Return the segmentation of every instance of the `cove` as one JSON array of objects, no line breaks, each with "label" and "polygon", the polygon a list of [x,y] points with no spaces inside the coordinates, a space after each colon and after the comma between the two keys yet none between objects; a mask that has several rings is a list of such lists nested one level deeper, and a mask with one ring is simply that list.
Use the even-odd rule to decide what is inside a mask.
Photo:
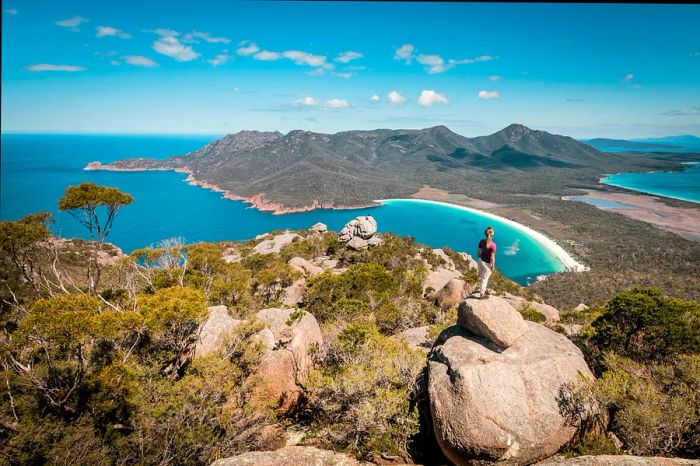
[{"label": "cove", "polygon": [[700,162],[689,162],[687,170],[675,172],[620,173],[616,174],[610,174],[600,180],[601,183],[633,190],[649,194],[658,195],[696,203],[700,203]]},{"label": "cove", "polygon": [[156,243],[166,238],[181,237],[188,243],[200,241],[245,240],[265,232],[283,229],[305,229],[317,222],[326,223],[331,230],[339,231],[345,223],[359,215],[371,215],[377,220],[379,231],[413,236],[417,241],[433,247],[446,246],[475,255],[478,242],[487,226],[493,226],[496,232],[494,239],[498,246],[497,266],[505,275],[523,285],[536,281],[538,276],[565,270],[568,264],[555,244],[543,236],[513,222],[471,209],[428,201],[414,200],[383,200],[380,206],[353,210],[316,210],[308,212],[278,215],[253,209],[243,202],[224,199],[221,194],[185,183],[186,174],[154,171],[135,172],[85,171],[81,169],[91,160],[109,161],[138,156],[169,156],[189,152],[213,140],[217,136],[30,135],[2,135],[2,194],[0,206],[0,219],[15,219],[32,212],[49,211],[55,215],[54,232],[63,237],[86,237],[86,232],[71,216],[56,210],[56,204],[66,186],[88,181],[116,187],[134,196],[136,201],[120,210],[108,239],[126,252]]}]

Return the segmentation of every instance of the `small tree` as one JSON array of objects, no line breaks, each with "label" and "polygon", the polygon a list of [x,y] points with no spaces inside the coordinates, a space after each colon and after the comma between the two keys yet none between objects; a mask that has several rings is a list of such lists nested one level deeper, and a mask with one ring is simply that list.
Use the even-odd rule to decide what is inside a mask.
[{"label": "small tree", "polygon": [[[58,204],[58,209],[67,212],[88,229],[91,238],[95,241],[93,251],[92,266],[94,266],[94,276],[90,262],[88,266],[88,280],[91,289],[95,294],[100,278],[101,270],[97,259],[103,243],[110,231],[115,217],[120,208],[132,202],[133,197],[113,187],[101,186],[91,182],[86,182],[76,186],[68,186]],[[98,209],[107,215],[99,215]]]},{"label": "small tree", "polygon": [[0,251],[6,254],[21,273],[25,280],[38,295],[39,293],[39,285],[36,281],[35,272],[40,273],[36,265],[37,257],[40,253],[37,249],[37,243],[49,238],[51,234],[47,226],[52,216],[47,212],[35,214],[30,214],[17,221],[6,221],[0,222]]}]

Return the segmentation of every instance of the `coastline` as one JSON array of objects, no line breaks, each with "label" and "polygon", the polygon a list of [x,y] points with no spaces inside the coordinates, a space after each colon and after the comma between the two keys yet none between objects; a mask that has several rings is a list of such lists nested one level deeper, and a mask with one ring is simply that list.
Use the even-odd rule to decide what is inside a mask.
[{"label": "coastline", "polygon": [[564,266],[566,271],[581,272],[588,271],[590,268],[578,262],[557,243],[555,241],[541,233],[527,226],[520,223],[495,214],[471,207],[440,201],[412,198],[405,199],[392,199],[376,200],[376,202],[382,203],[394,201],[409,201],[441,205],[478,214],[498,221],[504,223],[513,228],[520,231],[534,239],[544,247],[558,259]]},{"label": "coastline", "polygon": [[570,197],[580,197],[612,201],[629,206],[629,208],[619,208],[595,206],[602,210],[611,211],[631,218],[649,223],[659,228],[679,235],[692,241],[700,242],[700,209],[669,206],[655,196],[639,192],[639,194],[614,192],[594,189],[582,190],[583,194],[575,196],[563,196],[562,200],[574,201]]},{"label": "coastline", "polygon": [[103,164],[98,161],[87,163],[83,169],[88,171],[97,170],[130,172],[147,171],[173,171],[177,173],[185,173],[188,175],[183,181],[192,186],[196,186],[216,192],[222,193],[223,198],[231,200],[241,201],[262,212],[269,212],[275,215],[306,212],[318,209],[339,210],[346,210],[359,209],[371,207],[376,207],[380,204],[372,203],[353,205],[336,205],[329,203],[322,203],[318,200],[314,200],[311,205],[299,207],[287,207],[282,204],[269,201],[266,197],[265,193],[258,193],[249,197],[241,196],[234,193],[206,180],[197,180],[194,176],[192,170],[185,168],[155,167],[146,168],[144,167],[121,167],[110,164]]},{"label": "coastline", "polygon": [[[630,187],[610,181],[610,177],[627,174],[638,174],[636,173],[609,173],[599,179],[599,183],[605,185],[612,186],[649,195],[669,198],[697,204],[700,204],[700,202],[696,199],[690,199],[680,196],[654,191]],[[700,162],[694,161],[690,162],[684,162],[681,164],[689,166],[683,170],[663,171],[657,171],[643,172],[643,174],[664,173],[674,173],[685,172],[700,164]]]}]

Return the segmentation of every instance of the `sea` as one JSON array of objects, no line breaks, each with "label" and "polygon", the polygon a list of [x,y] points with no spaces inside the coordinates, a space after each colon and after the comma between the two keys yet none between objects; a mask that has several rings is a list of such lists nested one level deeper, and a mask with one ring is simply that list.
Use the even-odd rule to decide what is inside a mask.
[{"label": "sea", "polygon": [[377,220],[379,231],[411,236],[420,242],[436,248],[446,246],[475,256],[478,243],[487,225],[495,228],[494,240],[498,246],[496,265],[504,275],[523,285],[536,281],[539,277],[566,269],[563,264],[549,249],[532,237],[508,224],[468,211],[446,205],[410,200],[390,200],[377,207],[347,210],[324,209],[301,213],[276,215],[251,208],[244,202],[224,199],[220,193],[185,183],[186,174],[165,171],[119,172],[82,170],[91,161],[110,162],[125,158],[140,157],[164,158],[193,151],[220,137],[220,135],[175,135],[33,134],[5,133],[1,135],[0,220],[14,220],[30,213],[48,211],[54,214],[52,229],[58,236],[90,238],[85,228],[67,213],[57,211],[57,203],[67,186],[89,181],[118,188],[134,197],[135,201],[119,210],[107,240],[117,245],[125,252],[153,245],[164,239],[179,237],[188,243],[201,241],[244,240],[265,232],[283,229],[304,229],[322,221],[332,230],[339,231],[345,223],[360,215],[371,215]]},{"label": "sea", "polygon": [[610,174],[600,180],[604,183],[615,186],[638,191],[650,194],[673,198],[691,202],[700,203],[700,162],[687,162],[687,170],[676,172],[621,173],[617,174]]}]

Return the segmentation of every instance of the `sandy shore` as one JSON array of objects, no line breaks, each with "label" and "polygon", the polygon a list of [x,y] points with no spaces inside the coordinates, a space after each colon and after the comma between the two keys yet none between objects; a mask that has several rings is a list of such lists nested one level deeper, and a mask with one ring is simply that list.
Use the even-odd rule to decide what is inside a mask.
[{"label": "sandy shore", "polygon": [[[543,234],[528,227],[522,224],[489,212],[471,207],[448,202],[424,199],[413,198],[409,199],[393,199],[396,200],[404,200],[425,203],[429,203],[448,206],[457,209],[472,212],[498,221],[506,224],[515,229],[520,231],[534,239],[555,256],[564,266],[566,271],[572,271],[581,272],[589,270],[588,267],[578,262],[557,243]],[[385,202],[391,200],[378,200],[375,202]],[[483,203],[488,201],[479,201]],[[497,205],[499,204],[487,203]]]},{"label": "sandy shore", "polygon": [[[631,208],[618,208],[595,206],[601,209],[610,211],[652,224],[660,228],[677,234],[687,239],[700,242],[700,208],[673,207],[666,204],[658,197],[650,195],[614,192],[602,190],[583,190],[581,195],[575,197],[581,197],[618,202]],[[561,199],[568,200],[573,196],[565,196]]]}]

